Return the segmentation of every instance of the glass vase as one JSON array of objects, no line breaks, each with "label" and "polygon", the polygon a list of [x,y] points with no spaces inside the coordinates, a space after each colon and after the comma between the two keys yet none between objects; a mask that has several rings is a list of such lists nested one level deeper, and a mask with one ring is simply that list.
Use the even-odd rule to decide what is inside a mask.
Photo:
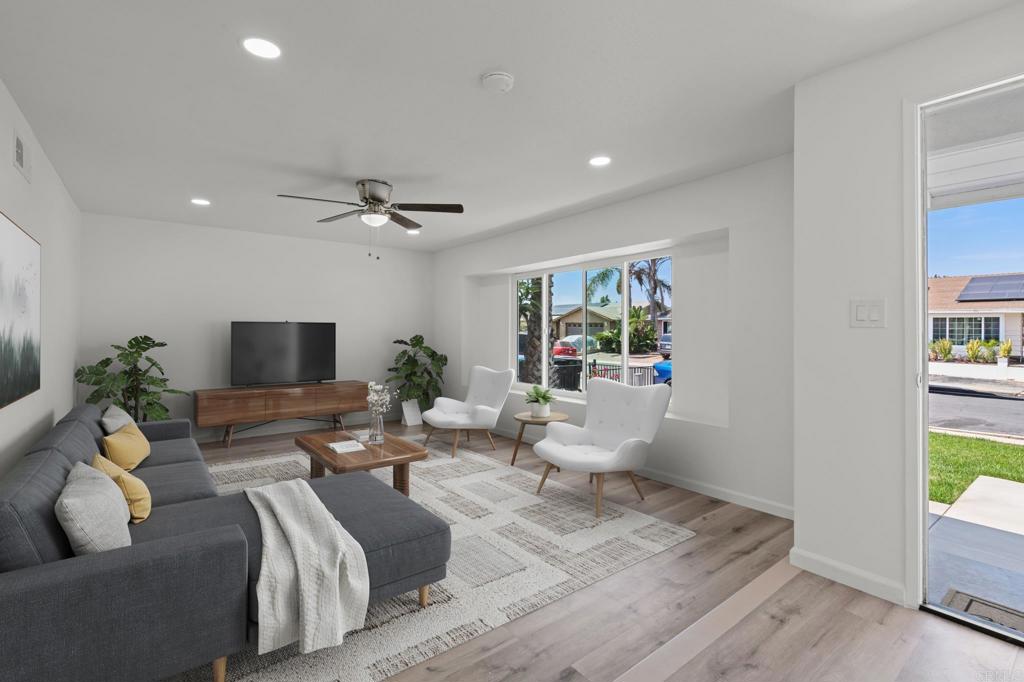
[{"label": "glass vase", "polygon": [[371,444],[382,444],[384,441],[384,428],[383,415],[372,415],[371,413],[370,419],[367,442]]}]

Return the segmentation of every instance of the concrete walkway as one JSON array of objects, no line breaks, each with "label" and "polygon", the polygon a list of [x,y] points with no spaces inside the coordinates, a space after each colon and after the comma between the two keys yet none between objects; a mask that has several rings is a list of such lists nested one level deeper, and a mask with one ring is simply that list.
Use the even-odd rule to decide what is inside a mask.
[{"label": "concrete walkway", "polygon": [[930,504],[928,575],[928,600],[939,605],[954,590],[1010,607],[1017,611],[1024,611],[1024,484],[981,475],[976,479],[951,506]]}]

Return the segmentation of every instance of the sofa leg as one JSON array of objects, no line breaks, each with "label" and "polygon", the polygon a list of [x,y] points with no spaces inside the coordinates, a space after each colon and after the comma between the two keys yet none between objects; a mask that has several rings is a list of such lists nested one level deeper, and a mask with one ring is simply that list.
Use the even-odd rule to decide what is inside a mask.
[{"label": "sofa leg", "polygon": [[542,476],[537,489],[537,494],[539,494],[550,472],[555,466],[547,462]]},{"label": "sofa leg", "polygon": [[425,585],[418,588],[419,604],[421,608],[425,608],[429,605],[430,593],[430,585]]},{"label": "sofa leg", "polygon": [[214,660],[212,664],[213,682],[225,682],[226,678],[227,658],[226,656]]},{"label": "sofa leg", "polygon": [[459,441],[460,430],[456,429],[453,433],[453,437],[451,455],[452,458],[455,458],[458,445]]}]

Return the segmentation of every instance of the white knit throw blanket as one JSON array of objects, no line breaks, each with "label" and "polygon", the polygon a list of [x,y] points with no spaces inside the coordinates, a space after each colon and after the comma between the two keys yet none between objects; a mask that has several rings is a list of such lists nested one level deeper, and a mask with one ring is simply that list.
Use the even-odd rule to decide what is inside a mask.
[{"label": "white knit throw blanket", "polygon": [[301,652],[305,654],[322,648],[340,645],[346,633],[363,627],[368,604],[369,580],[365,555],[362,548],[326,508],[305,480],[297,479],[245,490],[247,497],[259,515],[263,546],[260,575],[257,584],[259,632],[258,653],[263,654],[298,640]]}]

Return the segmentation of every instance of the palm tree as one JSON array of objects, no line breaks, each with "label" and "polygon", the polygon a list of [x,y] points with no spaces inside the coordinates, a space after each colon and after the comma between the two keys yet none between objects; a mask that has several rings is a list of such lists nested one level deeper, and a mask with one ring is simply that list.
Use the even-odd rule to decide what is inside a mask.
[{"label": "palm tree", "polygon": [[665,279],[662,272],[665,266],[671,262],[669,257],[658,257],[632,262],[629,266],[629,279],[636,282],[647,297],[649,305],[648,313],[652,327],[657,329],[657,318],[659,313],[666,309],[666,294],[671,295],[672,289],[671,282]]},{"label": "palm tree", "polygon": [[[543,358],[542,339],[543,316],[542,299],[542,280],[538,277],[518,281],[518,312],[520,323],[520,329],[525,328],[526,336],[526,346],[523,350],[524,359],[520,381],[536,383],[541,383]],[[517,355],[518,353],[518,336],[517,338]]]},{"label": "palm tree", "polygon": [[[658,257],[631,262],[628,267],[627,281],[636,282],[648,300],[648,317],[653,328],[657,329],[657,318],[659,313],[666,309],[666,295],[670,296],[672,292],[671,282],[665,278],[664,270],[670,266],[671,257]],[[594,273],[588,277],[586,294],[588,302],[597,290],[610,286],[614,281],[617,293],[622,294],[622,279],[619,268],[607,267]]]}]

